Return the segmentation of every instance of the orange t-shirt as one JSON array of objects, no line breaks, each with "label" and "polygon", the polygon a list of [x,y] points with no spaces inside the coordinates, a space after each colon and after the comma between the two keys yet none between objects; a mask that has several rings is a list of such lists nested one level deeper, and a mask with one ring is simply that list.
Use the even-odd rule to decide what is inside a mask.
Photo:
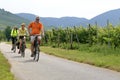
[{"label": "orange t-shirt", "polygon": [[33,22],[29,24],[31,25],[28,26],[29,30],[31,27],[32,31],[31,29],[31,34],[40,34],[40,32],[43,26],[42,27],[42,23],[38,22],[40,23]]}]

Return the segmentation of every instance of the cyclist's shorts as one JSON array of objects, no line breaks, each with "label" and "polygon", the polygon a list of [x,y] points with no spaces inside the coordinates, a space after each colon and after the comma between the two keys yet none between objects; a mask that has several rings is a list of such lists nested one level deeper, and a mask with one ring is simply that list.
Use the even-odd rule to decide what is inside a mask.
[{"label": "cyclist's shorts", "polygon": [[25,37],[23,36],[19,36],[19,39],[23,39]]},{"label": "cyclist's shorts", "polygon": [[[30,39],[31,37],[31,41],[32,43],[35,39],[35,36],[31,36]],[[37,38],[41,40],[43,38],[41,36],[37,36],[39,37]]]}]

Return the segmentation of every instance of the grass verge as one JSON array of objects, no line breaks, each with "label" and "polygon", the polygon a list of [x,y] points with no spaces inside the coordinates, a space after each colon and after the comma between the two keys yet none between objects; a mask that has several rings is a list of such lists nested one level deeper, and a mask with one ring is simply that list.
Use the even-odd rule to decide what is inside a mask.
[{"label": "grass verge", "polygon": [[8,64],[8,60],[6,60],[4,56],[3,56],[1,52],[0,53],[0,80],[15,80],[13,75],[10,71],[10,67],[11,67],[9,63]]},{"label": "grass verge", "polygon": [[102,67],[114,70],[120,72],[120,54],[105,54],[101,53],[103,54],[94,52],[88,52],[76,50],[69,50],[57,48],[48,47],[44,46],[41,46],[41,50],[46,53],[50,55],[53,55],[64,58],[66,59],[75,61],[89,64],[94,65],[100,67]]}]

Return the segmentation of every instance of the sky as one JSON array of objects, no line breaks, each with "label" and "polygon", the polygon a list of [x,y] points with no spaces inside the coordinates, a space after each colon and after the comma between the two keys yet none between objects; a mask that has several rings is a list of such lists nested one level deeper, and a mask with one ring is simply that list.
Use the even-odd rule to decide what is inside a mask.
[{"label": "sky", "polygon": [[74,17],[85,18],[90,19],[100,14],[101,14],[110,10],[119,9],[120,7],[120,0],[0,0],[0,8],[13,13],[29,13],[37,15],[41,17],[55,17],[57,18],[69,16],[70,17]]}]

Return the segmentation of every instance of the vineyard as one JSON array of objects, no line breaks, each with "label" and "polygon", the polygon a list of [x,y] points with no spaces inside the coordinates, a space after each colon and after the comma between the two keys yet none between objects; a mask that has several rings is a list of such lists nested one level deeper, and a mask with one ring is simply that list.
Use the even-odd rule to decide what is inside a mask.
[{"label": "vineyard", "polygon": [[[119,50],[120,46],[120,25],[114,26],[112,24],[108,23],[107,26],[102,27],[97,25],[98,24],[94,25],[90,25],[90,23],[87,27],[79,26],[78,28],[78,26],[63,28],[62,27],[58,28],[54,28],[50,30],[45,31],[45,37],[44,37],[42,42],[43,44],[41,45],[47,46],[51,46],[55,48],[55,47],[57,48],[70,49],[74,50],[72,49],[83,51],[91,51],[95,52],[98,51],[102,51],[107,50],[106,52],[110,51],[111,53],[114,49],[114,51],[119,52],[116,50]],[[0,31],[0,41],[1,39],[5,40],[5,35],[8,41],[10,38],[10,30],[11,30],[9,26],[3,31]]]},{"label": "vineyard", "polygon": [[48,45],[53,47],[57,47],[65,49],[71,49],[86,50],[90,50],[92,49],[93,51],[104,50],[104,49],[115,50],[119,49],[120,45],[120,27],[119,25],[115,26],[114,26],[111,24],[106,25],[108,26],[102,27],[95,25],[90,25],[89,23],[88,27],[84,27],[80,26],[81,27],[75,27],[75,26],[71,28],[68,27],[64,29],[62,28],[55,29],[55,28],[51,30],[45,32],[45,37],[43,41],[44,41],[44,45]]},{"label": "vineyard", "polygon": [[[108,25],[103,27],[96,25],[90,25],[90,24],[86,27],[78,26],[63,28],[54,28],[50,30],[45,31],[45,35],[42,39],[40,49],[41,47],[41,51],[46,53],[47,54],[53,55],[71,60],[75,61],[80,62],[91,64],[96,66],[108,68],[113,70],[120,71],[120,25],[114,26],[111,24],[106,24]],[[5,38],[8,42],[10,37],[10,32],[11,28],[8,26],[4,31],[0,31],[0,40],[6,41],[5,40]],[[30,44],[30,40],[28,40],[28,44]],[[29,46],[28,47],[29,49]]]}]

